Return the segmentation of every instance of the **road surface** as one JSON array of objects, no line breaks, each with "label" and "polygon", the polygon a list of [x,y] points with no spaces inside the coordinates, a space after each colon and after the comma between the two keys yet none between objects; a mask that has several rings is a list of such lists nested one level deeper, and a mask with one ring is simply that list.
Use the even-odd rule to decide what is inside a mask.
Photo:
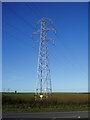
[{"label": "road surface", "polygon": [[88,118],[88,112],[86,111],[80,112],[82,111],[78,111],[76,112],[45,112],[31,113],[3,113],[2,117],[3,115],[3,120],[5,119],[6,120],[7,117],[8,120],[11,119],[16,118],[22,120],[26,119],[27,118],[31,119],[29,118],[33,119],[31,120],[37,119],[35,120],[44,118],[46,120],[47,117],[47,120],[59,120],[59,118]]}]

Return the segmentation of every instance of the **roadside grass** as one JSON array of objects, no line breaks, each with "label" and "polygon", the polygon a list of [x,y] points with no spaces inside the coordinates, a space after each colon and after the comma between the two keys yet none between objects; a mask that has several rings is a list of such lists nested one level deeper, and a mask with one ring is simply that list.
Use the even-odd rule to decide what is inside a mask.
[{"label": "roadside grass", "polygon": [[2,96],[2,108],[3,112],[48,112],[55,111],[53,112],[57,111],[55,112],[62,111],[87,111],[88,109],[88,94],[78,93],[52,93],[52,97],[51,97],[46,101],[47,100],[39,101],[35,101],[34,97],[34,93],[3,93]]}]

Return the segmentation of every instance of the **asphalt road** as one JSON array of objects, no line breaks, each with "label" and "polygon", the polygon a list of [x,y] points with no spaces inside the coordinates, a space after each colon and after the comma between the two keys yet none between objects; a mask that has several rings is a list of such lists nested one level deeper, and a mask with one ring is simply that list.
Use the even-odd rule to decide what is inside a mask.
[{"label": "asphalt road", "polygon": [[58,118],[88,118],[88,112],[84,111],[83,112],[80,111],[76,112],[46,112],[32,113],[3,113],[2,117],[5,119],[6,118],[10,118],[8,119],[13,118],[20,118],[18,119],[23,120],[24,117],[25,119],[28,118],[34,119],[37,118],[45,118],[46,120],[46,118],[50,119],[51,117],[52,120],[56,120],[57,119],[58,120]]}]

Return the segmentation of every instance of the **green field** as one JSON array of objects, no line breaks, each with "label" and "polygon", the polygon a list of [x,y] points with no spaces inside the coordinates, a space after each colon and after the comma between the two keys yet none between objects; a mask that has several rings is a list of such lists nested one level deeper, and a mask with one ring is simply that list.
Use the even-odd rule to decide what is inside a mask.
[{"label": "green field", "polygon": [[52,93],[52,97],[51,97],[47,100],[39,101],[35,101],[34,98],[34,93],[2,93],[2,108],[3,112],[38,112],[47,111],[45,112],[52,111],[87,111],[88,109],[88,95],[87,93],[83,94],[85,93]]}]

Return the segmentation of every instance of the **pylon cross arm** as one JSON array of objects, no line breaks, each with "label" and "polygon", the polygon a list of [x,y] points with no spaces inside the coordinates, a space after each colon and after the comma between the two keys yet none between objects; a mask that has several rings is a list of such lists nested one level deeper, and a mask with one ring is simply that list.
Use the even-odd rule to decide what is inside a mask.
[{"label": "pylon cross arm", "polygon": [[40,34],[40,30],[37,31],[32,33],[32,38],[33,40],[33,35]]},{"label": "pylon cross arm", "polygon": [[47,32],[50,31],[55,31],[55,35],[56,33],[56,28],[47,28]]}]

